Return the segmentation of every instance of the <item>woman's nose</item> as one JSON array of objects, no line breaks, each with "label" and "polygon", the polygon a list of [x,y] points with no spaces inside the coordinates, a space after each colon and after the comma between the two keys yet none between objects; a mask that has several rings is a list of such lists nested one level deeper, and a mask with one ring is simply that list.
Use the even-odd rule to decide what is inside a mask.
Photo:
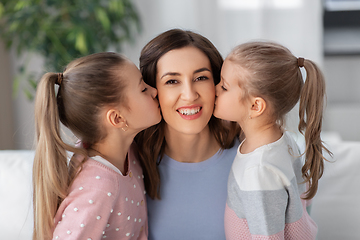
[{"label": "woman's nose", "polygon": [[182,93],[182,98],[187,101],[192,101],[196,100],[199,96],[198,92],[195,86],[191,83],[187,84],[185,84]]}]

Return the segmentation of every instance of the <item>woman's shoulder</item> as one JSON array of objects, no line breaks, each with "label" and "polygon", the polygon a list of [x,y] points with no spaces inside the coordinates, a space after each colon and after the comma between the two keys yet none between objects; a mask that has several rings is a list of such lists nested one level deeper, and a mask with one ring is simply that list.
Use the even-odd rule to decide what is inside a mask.
[{"label": "woman's shoulder", "polygon": [[226,155],[233,155],[234,158],[238,150],[240,144],[240,140],[237,138],[235,138],[234,141],[233,145],[229,146],[229,148],[221,149],[220,152],[224,153]]},{"label": "woman's shoulder", "polygon": [[207,160],[211,160],[210,159],[215,163],[215,162],[219,162],[230,167],[231,167],[232,164],[236,156],[239,146],[240,143],[239,140],[236,140],[233,146],[229,148],[223,149],[221,148],[214,156]]}]

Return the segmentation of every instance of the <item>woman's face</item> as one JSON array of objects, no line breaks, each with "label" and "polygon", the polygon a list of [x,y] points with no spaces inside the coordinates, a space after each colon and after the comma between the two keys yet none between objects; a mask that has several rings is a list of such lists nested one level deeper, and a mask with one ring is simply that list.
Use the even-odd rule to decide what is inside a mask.
[{"label": "woman's face", "polygon": [[211,67],[209,59],[202,51],[194,47],[191,46],[169,51],[160,58],[157,64],[156,84],[158,92],[158,98],[164,121],[166,122],[169,130],[180,132],[186,134],[196,134],[205,129],[213,113],[215,97],[215,89]]}]

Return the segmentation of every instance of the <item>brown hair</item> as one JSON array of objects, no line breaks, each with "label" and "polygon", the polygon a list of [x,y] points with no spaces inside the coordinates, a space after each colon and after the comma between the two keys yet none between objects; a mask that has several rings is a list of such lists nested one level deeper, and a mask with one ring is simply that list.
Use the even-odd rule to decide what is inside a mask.
[{"label": "brown hair", "polygon": [[[140,59],[140,70],[143,76],[144,81],[151,86],[156,88],[157,63],[162,56],[171,50],[183,48],[189,46],[195,47],[202,51],[209,59],[215,86],[220,80],[220,72],[223,62],[223,58],[215,47],[208,39],[201,35],[193,32],[179,29],[171,29],[159,35],[153,39],[142,49]],[[164,132],[166,123],[162,119],[160,123],[141,132],[135,138],[140,150],[139,154],[144,168],[145,182],[147,193],[151,198],[160,198],[159,187],[160,189],[160,177],[157,168],[157,164],[159,164],[164,153],[164,149],[166,144]],[[234,140],[239,132],[239,127],[234,123],[227,123],[212,116],[208,124],[210,130],[220,145],[224,149],[234,146]]]},{"label": "brown hair", "polygon": [[[299,114],[300,120],[298,128],[301,133],[305,136],[306,147],[305,152],[305,163],[302,169],[302,174],[305,181],[309,183],[309,188],[306,193],[305,199],[310,199],[314,197],[317,191],[318,185],[318,181],[322,176],[324,168],[324,158],[322,151],[324,150],[331,154],[324,145],[320,137],[320,134],[322,126],[323,110],[325,99],[325,81],[322,73],[315,63],[307,59],[299,58],[301,62],[285,47],[275,43],[267,42],[249,42],[238,46],[230,53],[227,59],[237,64],[247,75],[245,78],[240,80],[239,84],[243,87],[245,96],[258,96],[264,99],[270,106],[271,112],[274,118],[272,120],[283,126],[285,116],[296,104],[300,99],[300,109]],[[306,79],[304,83],[300,69],[303,65],[306,71]]]},{"label": "brown hair", "polygon": [[[68,194],[68,189],[78,169],[71,160],[69,165],[66,150],[86,156],[86,151],[66,144],[62,139],[60,133],[60,121],[67,127],[80,139],[90,145],[95,143],[107,136],[99,123],[99,112],[103,106],[114,105],[126,100],[122,95],[125,84],[120,79],[121,67],[127,59],[119,54],[109,52],[94,54],[74,60],[68,65],[63,74],[49,73],[44,74],[38,85],[35,102],[35,118],[37,143],[33,168],[34,206],[34,226],[33,239],[51,239],[54,225],[53,219],[60,204]],[[55,83],[59,85],[56,95]]]}]

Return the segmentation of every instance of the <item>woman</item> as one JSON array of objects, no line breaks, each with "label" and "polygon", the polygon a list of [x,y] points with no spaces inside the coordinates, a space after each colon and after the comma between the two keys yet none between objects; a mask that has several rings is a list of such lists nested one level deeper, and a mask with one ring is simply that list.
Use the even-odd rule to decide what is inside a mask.
[{"label": "woman", "polygon": [[145,82],[158,90],[158,98],[163,118],[161,122],[153,127],[140,133],[136,138],[140,151],[140,157],[143,161],[148,199],[149,227],[149,239],[225,239],[224,228],[224,213],[227,191],[227,181],[230,168],[239,142],[235,140],[239,130],[235,125],[217,119],[212,115],[215,101],[215,86],[220,80],[220,72],[223,60],[220,54],[210,41],[201,35],[188,31],[173,29],[159,35],[152,40],[143,48],[140,58],[140,68]]}]

